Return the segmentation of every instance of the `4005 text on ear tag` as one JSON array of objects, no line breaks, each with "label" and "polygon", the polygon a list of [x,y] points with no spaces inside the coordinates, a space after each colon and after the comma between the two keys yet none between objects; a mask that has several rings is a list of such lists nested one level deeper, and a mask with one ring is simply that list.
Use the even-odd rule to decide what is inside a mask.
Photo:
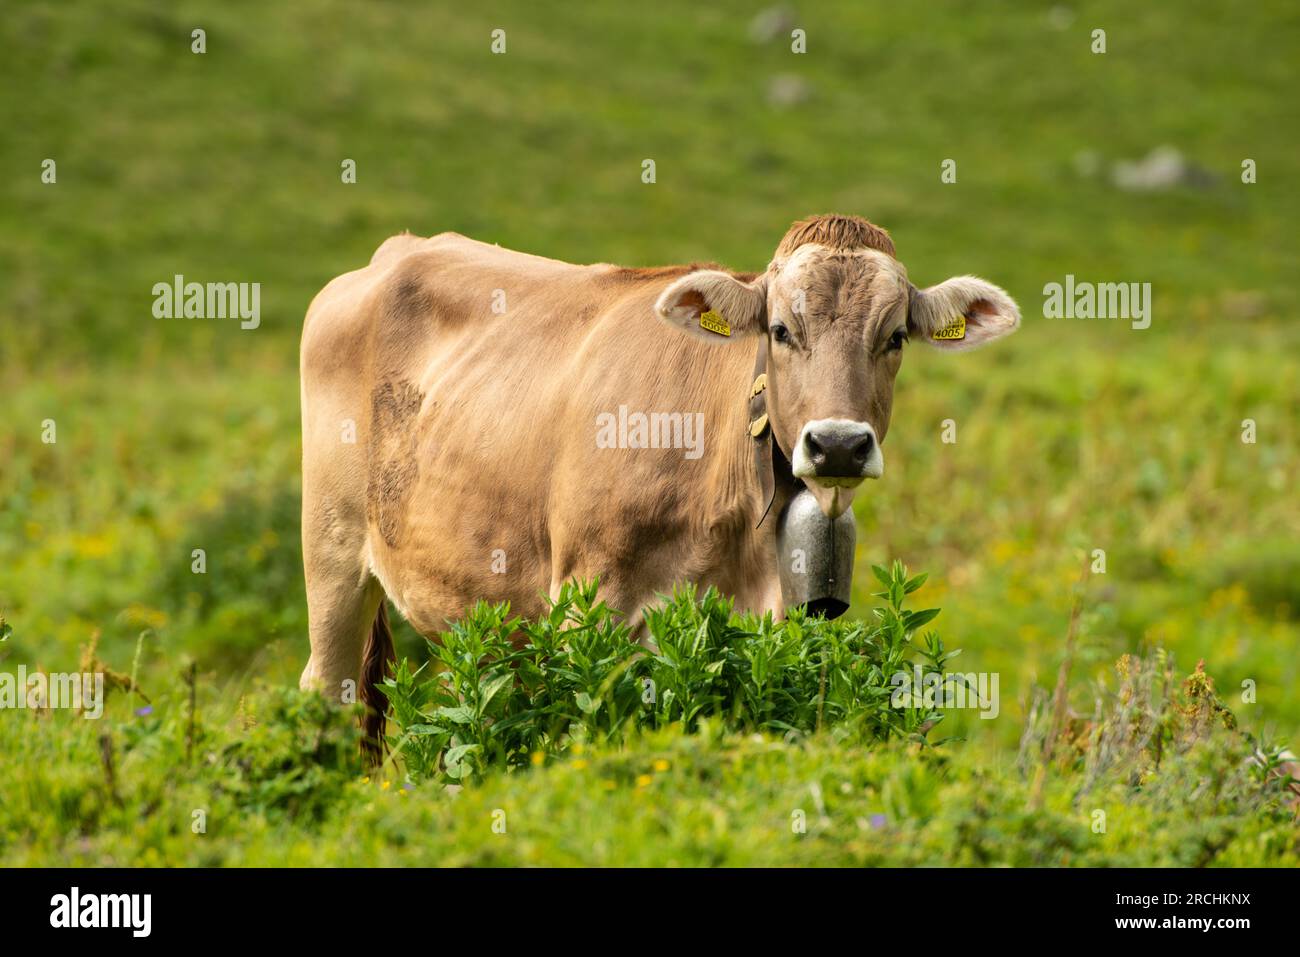
[{"label": "4005 text on ear tag", "polygon": [[964,315],[960,315],[946,326],[933,333],[932,338],[936,340],[960,340],[965,338],[966,322]]},{"label": "4005 text on ear tag", "polygon": [[730,337],[731,333],[731,328],[728,322],[717,312],[713,310],[709,310],[701,314],[699,321],[701,327],[718,335]]}]

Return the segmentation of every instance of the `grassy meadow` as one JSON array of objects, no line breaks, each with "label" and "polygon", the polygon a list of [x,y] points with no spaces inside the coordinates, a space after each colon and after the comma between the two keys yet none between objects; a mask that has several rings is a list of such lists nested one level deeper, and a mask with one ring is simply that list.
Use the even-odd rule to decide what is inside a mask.
[{"label": "grassy meadow", "polygon": [[[1295,322],[1300,210],[1292,71],[1300,48],[1300,11],[1281,2],[1165,10],[1118,3],[802,4],[765,39],[750,5],[458,5],[217,3],[52,5],[16,0],[0,22],[0,567],[0,670],[73,671],[92,657],[120,676],[99,722],[64,712],[0,711],[0,864],[1300,864],[1300,835],[1276,777],[1242,765],[1254,747],[1300,746],[1300,428],[1300,331]],[[559,734],[456,782],[413,774],[401,758],[367,773],[348,721],[293,691],[307,654],[299,527],[297,338],[308,301],[329,278],[363,264],[387,235],[449,231],[562,260],[650,265],[701,259],[761,270],[791,220],[830,211],[860,214],[889,229],[917,286],[972,272],[1005,287],[1022,307],[1021,331],[984,351],[952,356],[909,344],[897,385],[884,479],[860,493],[853,621],[876,622],[877,564],[928,573],[915,607],[943,609],[931,626],[963,654],[951,668],[1000,674],[999,717],[950,710],[927,734],[805,714],[783,729],[759,718],[774,686],[714,688],[699,719],[606,734]],[[261,325],[245,331],[236,320],[155,319],[151,288],[179,273],[194,281],[261,282]],[[1043,286],[1066,278],[1152,284],[1152,323],[1043,317]],[[1119,187],[1114,170],[1168,144],[1182,154],[1183,174],[1146,191]],[[1164,761],[1122,737],[1136,694],[1171,757]],[[417,668],[432,652],[403,626],[398,651]],[[792,28],[806,30],[807,53],[790,52]],[[191,53],[193,29],[206,30],[206,53]],[[506,30],[506,53],[491,53],[493,29]],[[205,550],[206,574],[191,572],[193,549]],[[1055,693],[1061,720],[1043,722]]]}]

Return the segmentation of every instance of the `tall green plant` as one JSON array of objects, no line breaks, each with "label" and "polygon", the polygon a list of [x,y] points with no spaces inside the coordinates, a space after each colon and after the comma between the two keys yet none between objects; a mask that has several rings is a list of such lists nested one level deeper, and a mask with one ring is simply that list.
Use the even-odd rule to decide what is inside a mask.
[{"label": "tall green plant", "polygon": [[577,741],[620,743],[628,733],[674,725],[692,732],[702,718],[718,719],[726,729],[803,735],[826,727],[867,742],[905,735],[922,743],[943,714],[916,698],[897,708],[891,700],[894,674],[940,671],[951,656],[934,633],[925,634],[923,648],[913,647],[918,630],[938,615],[938,609],[906,610],[904,601],[924,583],[925,575],[909,578],[901,561],[874,571],[882,587],[871,621],[828,621],[796,607],[786,618],[734,614],[732,602],[711,588],[701,595],[689,584],[645,611],[646,643],[635,644],[621,615],[597,599],[597,581],[567,583],[543,616],[531,620],[509,617],[509,606],[480,603],[430,645],[432,661],[416,669],[404,659],[385,684],[396,732],[389,741],[411,778],[460,782],[480,775],[490,766],[520,766],[563,751]]}]

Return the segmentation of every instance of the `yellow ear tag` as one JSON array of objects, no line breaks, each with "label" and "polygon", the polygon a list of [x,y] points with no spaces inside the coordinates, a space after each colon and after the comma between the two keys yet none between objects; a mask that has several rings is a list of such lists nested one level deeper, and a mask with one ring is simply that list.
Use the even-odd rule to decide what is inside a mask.
[{"label": "yellow ear tag", "polygon": [[932,338],[936,340],[960,340],[965,338],[966,321],[964,315],[959,315],[956,319],[946,326],[937,331],[932,334]]},{"label": "yellow ear tag", "polygon": [[700,317],[699,322],[702,328],[722,336],[730,337],[731,333],[731,328],[728,322],[717,312],[713,310],[705,311]]}]

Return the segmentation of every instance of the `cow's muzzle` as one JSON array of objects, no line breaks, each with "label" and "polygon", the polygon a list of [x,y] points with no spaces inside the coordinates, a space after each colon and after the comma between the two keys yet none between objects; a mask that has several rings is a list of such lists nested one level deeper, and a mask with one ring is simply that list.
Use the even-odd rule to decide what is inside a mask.
[{"label": "cow's muzzle", "polygon": [[865,478],[879,478],[883,473],[883,456],[873,427],[868,423],[844,419],[821,419],[808,422],[801,432],[794,451],[792,470],[794,476],[803,480],[826,516],[834,520],[848,510],[857,488]]},{"label": "cow's muzzle", "polygon": [[801,432],[792,463],[794,475],[807,481],[811,480],[827,486],[855,487],[865,478],[879,478],[883,473],[883,457],[874,429],[866,422],[843,419],[820,419],[808,422]]}]

